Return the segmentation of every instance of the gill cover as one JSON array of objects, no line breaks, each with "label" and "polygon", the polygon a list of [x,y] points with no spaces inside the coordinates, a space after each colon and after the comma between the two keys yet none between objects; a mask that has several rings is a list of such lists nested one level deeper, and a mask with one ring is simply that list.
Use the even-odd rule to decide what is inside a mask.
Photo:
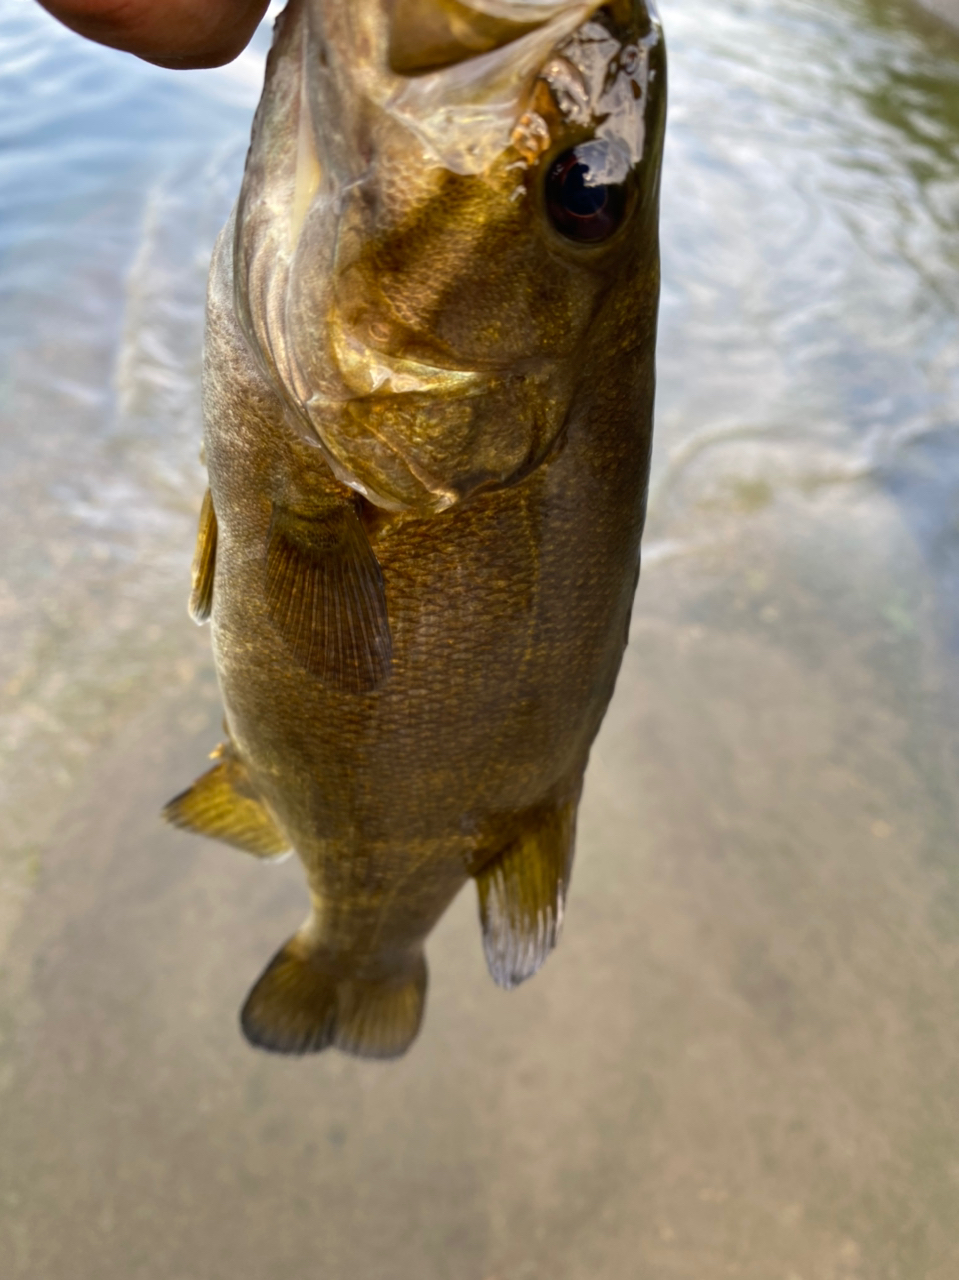
[{"label": "gill cover", "polygon": [[[277,26],[237,213],[234,253],[236,305],[247,336],[285,399],[291,424],[322,451],[337,478],[378,505],[392,510],[439,511],[479,490],[513,483],[546,458],[567,422],[583,375],[575,355],[614,287],[637,270],[643,238],[655,240],[655,222],[639,189],[657,187],[666,73],[658,18],[641,0],[414,0],[292,0]],[[558,195],[543,195],[548,176],[565,156]],[[626,308],[614,343],[628,341]]]}]

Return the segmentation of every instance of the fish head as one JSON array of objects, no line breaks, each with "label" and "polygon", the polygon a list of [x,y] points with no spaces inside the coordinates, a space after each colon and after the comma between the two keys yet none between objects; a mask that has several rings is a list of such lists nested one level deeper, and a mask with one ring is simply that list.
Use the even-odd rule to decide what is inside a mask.
[{"label": "fish head", "polygon": [[320,446],[338,478],[386,509],[437,512],[483,489],[516,482],[550,455],[601,369],[628,380],[637,359],[651,362],[658,294],[658,193],[665,106],[665,55],[657,11],[645,0],[350,0],[294,0],[279,25],[238,209],[235,249],[237,304],[248,334],[283,391],[302,430]]}]

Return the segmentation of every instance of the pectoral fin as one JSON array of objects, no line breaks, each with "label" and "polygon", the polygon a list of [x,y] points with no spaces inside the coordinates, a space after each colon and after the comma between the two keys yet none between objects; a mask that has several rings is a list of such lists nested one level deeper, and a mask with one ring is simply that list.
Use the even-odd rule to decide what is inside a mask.
[{"label": "pectoral fin", "polygon": [[278,829],[274,821],[253,790],[242,762],[236,758],[228,748],[221,748],[219,762],[188,789],[169,802],[163,810],[163,817],[174,826],[221,841],[261,858],[268,859],[279,857],[290,849],[289,842]]},{"label": "pectoral fin", "polygon": [[374,691],[390,674],[392,649],[383,575],[366,533],[351,503],[341,503],[319,516],[300,516],[280,507],[275,510],[269,538],[266,589],[269,616],[298,661],[325,684],[350,692],[361,693]]},{"label": "pectoral fin", "polygon": [[489,971],[498,985],[510,989],[537,972],[559,939],[573,855],[576,805],[574,801],[547,811],[527,815],[520,833],[509,846],[476,874],[484,948]]},{"label": "pectoral fin", "polygon": [[215,564],[218,528],[210,489],[207,488],[202,502],[196,546],[192,566],[192,588],[188,608],[190,615],[197,624],[201,625],[209,619],[212,608]]}]

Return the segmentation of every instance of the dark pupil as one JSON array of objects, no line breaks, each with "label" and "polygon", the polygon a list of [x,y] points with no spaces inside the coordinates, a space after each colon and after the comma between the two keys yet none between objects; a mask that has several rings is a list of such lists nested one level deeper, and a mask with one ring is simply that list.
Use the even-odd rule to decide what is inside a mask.
[{"label": "dark pupil", "polygon": [[566,211],[575,218],[591,218],[600,213],[607,203],[608,191],[605,185],[587,185],[586,178],[590,168],[584,164],[575,160],[560,176],[559,196]]},{"label": "dark pupil", "polygon": [[620,224],[625,208],[625,188],[620,184],[590,184],[588,178],[590,170],[586,146],[563,153],[552,165],[546,179],[546,204],[549,215],[556,229],[569,239],[582,242],[596,242],[609,238]]}]

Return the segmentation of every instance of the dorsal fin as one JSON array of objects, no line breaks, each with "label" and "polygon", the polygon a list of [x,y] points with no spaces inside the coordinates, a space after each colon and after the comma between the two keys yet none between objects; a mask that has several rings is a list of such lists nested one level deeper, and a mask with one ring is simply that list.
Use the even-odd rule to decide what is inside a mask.
[{"label": "dorsal fin", "polygon": [[207,487],[202,503],[196,545],[191,571],[192,587],[188,608],[191,617],[199,625],[209,620],[212,608],[218,526],[212,500],[211,490]]},{"label": "dorsal fin", "polygon": [[163,817],[174,826],[221,841],[261,858],[277,858],[289,851],[290,845],[253,789],[245,767],[227,743],[212,754],[219,759],[217,764],[194,782],[192,786],[169,802],[163,810]]},{"label": "dorsal fin", "polygon": [[324,683],[351,693],[373,692],[390,674],[392,649],[383,575],[365,531],[351,502],[340,502],[318,515],[303,516],[281,507],[275,508],[269,536],[266,587],[268,614],[299,663]]},{"label": "dorsal fin", "polygon": [[558,807],[524,815],[522,828],[511,844],[476,873],[484,948],[489,971],[497,984],[509,990],[537,972],[559,939],[573,856],[576,800]]}]

